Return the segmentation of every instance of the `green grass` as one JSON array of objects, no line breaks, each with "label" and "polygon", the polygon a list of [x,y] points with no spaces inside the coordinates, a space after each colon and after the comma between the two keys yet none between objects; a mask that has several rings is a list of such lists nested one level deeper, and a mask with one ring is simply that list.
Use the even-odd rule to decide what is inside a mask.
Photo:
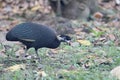
[{"label": "green grass", "polygon": [[[57,53],[50,53],[50,49],[44,48],[39,50],[39,55],[41,58],[41,63],[43,66],[42,70],[41,71],[38,67],[39,63],[38,64],[37,59],[32,59],[26,60],[16,61],[17,58],[15,56],[16,51],[19,49],[19,45],[12,46],[12,48],[6,50],[5,54],[10,56],[8,57],[4,57],[0,56],[0,80],[118,80],[113,77],[110,76],[110,71],[115,67],[120,65],[120,48],[119,46],[115,46],[113,41],[107,39],[108,44],[104,44],[104,42],[97,41],[102,45],[92,46],[94,45],[89,46],[85,46],[81,45],[72,47],[65,44],[61,44],[61,45],[57,50],[56,48]],[[93,33],[97,35],[95,36],[90,35],[92,34],[88,34],[84,35],[87,37],[85,39],[90,41],[93,42],[103,36],[106,38],[106,35],[110,34],[108,33],[116,35],[118,39],[120,36],[120,32],[114,29],[115,30],[109,30],[108,32],[102,33]],[[7,71],[5,70],[11,66],[13,66],[17,64],[24,64],[25,66],[25,68],[21,68],[14,71]],[[30,55],[31,55],[35,54],[34,49],[31,49],[28,51]],[[76,35],[73,35],[73,42],[77,41],[76,40]],[[3,45],[0,45],[0,50],[1,52],[4,48]],[[43,74],[42,76],[38,75],[38,72],[42,72],[43,70]],[[9,58],[12,59],[14,60],[12,61],[10,61]]]},{"label": "green grass", "polygon": [[[66,45],[62,44],[57,51],[59,53],[55,53],[48,56],[46,52],[47,51],[48,53],[49,49],[41,49],[39,50],[39,54],[42,59],[42,63],[40,63],[44,66],[42,70],[43,71],[48,75],[44,77],[40,77],[39,80],[118,80],[116,79],[110,76],[110,74],[109,73],[112,68],[118,65],[120,65],[120,57],[119,59],[120,54],[120,50],[117,49],[116,46],[107,46],[99,47],[101,46],[95,47],[92,46],[88,47],[82,46],[78,47],[64,46]],[[4,65],[0,66],[1,75],[0,76],[0,80],[33,80],[39,76],[36,76],[39,71],[37,65],[39,64],[29,61],[29,60],[25,62],[9,62],[9,60],[7,64],[7,59],[5,58],[1,58],[1,64],[3,64]],[[7,71],[2,71],[6,68],[10,66],[14,65],[17,64],[25,64],[26,66],[26,68],[14,71],[15,72]],[[103,59],[107,60],[109,58],[114,61],[113,62],[109,61],[105,61],[105,63],[99,63],[99,59]],[[28,52],[33,53],[34,53],[34,50],[32,49]],[[95,60],[98,60],[98,62],[95,62]],[[11,55],[10,55],[11,57],[14,53]],[[87,67],[84,66],[87,65]],[[3,61],[5,60],[6,62]],[[73,68],[70,67],[72,66]],[[14,56],[13,57],[14,59]]]}]

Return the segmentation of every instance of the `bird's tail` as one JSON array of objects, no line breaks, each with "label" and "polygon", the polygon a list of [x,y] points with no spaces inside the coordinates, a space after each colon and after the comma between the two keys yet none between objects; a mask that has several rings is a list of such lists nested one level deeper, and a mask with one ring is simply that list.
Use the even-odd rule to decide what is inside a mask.
[{"label": "bird's tail", "polygon": [[6,34],[6,40],[11,41],[17,41],[19,40],[15,37],[9,32]]}]

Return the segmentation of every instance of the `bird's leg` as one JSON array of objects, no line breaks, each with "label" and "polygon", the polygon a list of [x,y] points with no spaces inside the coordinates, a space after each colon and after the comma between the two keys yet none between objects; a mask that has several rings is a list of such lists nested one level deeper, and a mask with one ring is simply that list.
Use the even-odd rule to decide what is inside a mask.
[{"label": "bird's leg", "polygon": [[35,50],[36,55],[38,59],[39,63],[41,63],[41,58],[40,58],[37,50]]},{"label": "bird's leg", "polygon": [[25,52],[24,53],[24,57],[28,57],[27,50],[28,52],[28,48],[25,46],[24,48]]},{"label": "bird's leg", "polygon": [[41,59],[38,54],[38,51],[36,49],[35,52],[38,58],[38,60],[40,64],[38,65],[38,69],[42,69],[43,67],[43,65],[41,63]]}]

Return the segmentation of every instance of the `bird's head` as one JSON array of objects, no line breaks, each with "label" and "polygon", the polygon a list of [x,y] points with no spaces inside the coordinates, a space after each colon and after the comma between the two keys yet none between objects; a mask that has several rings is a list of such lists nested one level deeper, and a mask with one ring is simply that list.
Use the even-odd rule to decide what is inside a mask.
[{"label": "bird's head", "polygon": [[57,36],[57,37],[60,42],[65,42],[69,44],[70,46],[71,41],[71,37],[67,35],[61,35]]}]

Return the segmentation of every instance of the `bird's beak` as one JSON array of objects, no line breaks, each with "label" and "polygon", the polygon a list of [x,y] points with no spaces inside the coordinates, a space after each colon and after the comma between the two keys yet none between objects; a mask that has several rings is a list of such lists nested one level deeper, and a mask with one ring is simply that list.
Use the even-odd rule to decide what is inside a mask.
[{"label": "bird's beak", "polygon": [[69,45],[71,45],[71,40],[65,40],[65,42]]}]

